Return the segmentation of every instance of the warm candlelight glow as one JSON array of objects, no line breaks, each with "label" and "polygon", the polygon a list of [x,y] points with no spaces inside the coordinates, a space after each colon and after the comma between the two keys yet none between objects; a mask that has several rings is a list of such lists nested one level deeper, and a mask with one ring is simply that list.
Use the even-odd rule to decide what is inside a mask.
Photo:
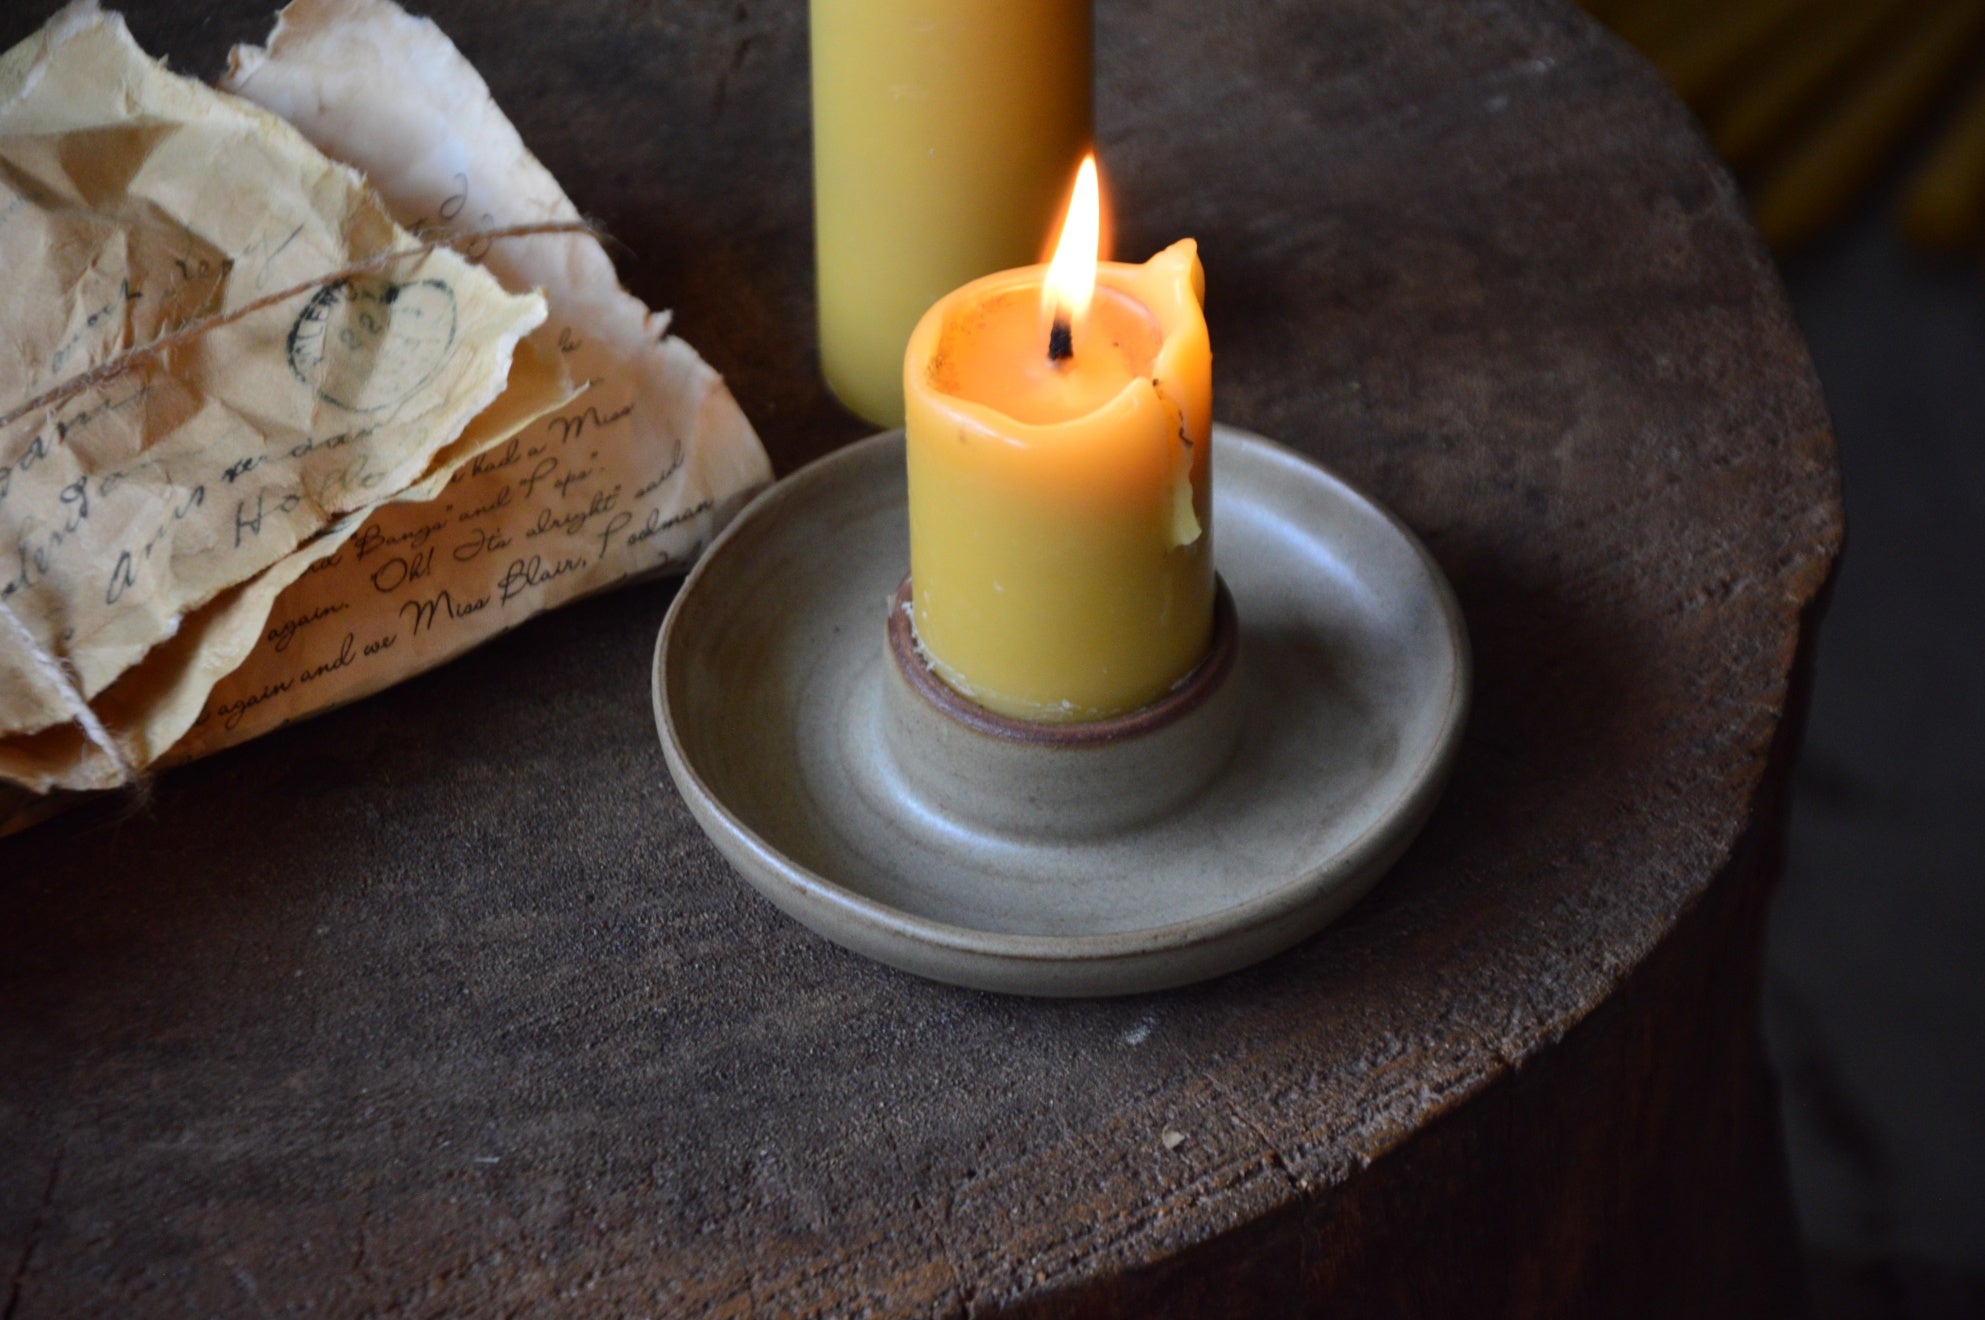
[{"label": "warm candlelight glow", "polygon": [[1084,157],[1077,174],[1074,189],[1042,290],[1042,321],[1049,329],[1049,356],[1058,362],[1073,355],[1073,341],[1086,322],[1095,287],[1101,228],[1099,186],[1094,154]]}]

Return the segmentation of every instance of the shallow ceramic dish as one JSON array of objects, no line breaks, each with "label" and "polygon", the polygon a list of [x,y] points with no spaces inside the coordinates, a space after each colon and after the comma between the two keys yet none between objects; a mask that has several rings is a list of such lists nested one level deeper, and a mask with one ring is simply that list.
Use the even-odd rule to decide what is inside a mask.
[{"label": "shallow ceramic dish", "polygon": [[991,990],[1060,997],[1148,991],[1220,975],[1279,951],[1314,932],[1364,894],[1402,852],[1431,810],[1458,744],[1468,702],[1470,663],[1463,622],[1446,581],[1417,540],[1386,512],[1307,459],[1250,433],[1214,427],[1214,528],[1217,562],[1238,609],[1241,730],[1234,754],[1191,798],[1136,826],[1079,838],[1003,833],[938,811],[890,764],[880,738],[886,677],[894,677],[883,628],[908,557],[902,433],[880,434],[812,465],[765,492],[720,536],[685,582],[660,631],[653,682],[655,713],[670,773],[698,821],[744,878],[799,922],[852,950],[930,978]]}]

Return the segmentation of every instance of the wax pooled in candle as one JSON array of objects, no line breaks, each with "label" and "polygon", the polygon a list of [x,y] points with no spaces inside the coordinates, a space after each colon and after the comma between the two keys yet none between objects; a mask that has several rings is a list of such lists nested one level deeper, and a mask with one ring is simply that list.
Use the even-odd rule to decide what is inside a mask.
[{"label": "wax pooled in candle", "polygon": [[1019,422],[1039,425],[1073,420],[1096,411],[1135,381],[1148,376],[1163,340],[1159,326],[1148,310],[1123,293],[1100,289],[1078,341],[1071,327],[1069,356],[1057,362],[1046,350],[1051,331],[1043,332],[1038,291],[1018,289],[985,301],[944,326],[930,369],[930,384],[935,390],[997,410]]}]

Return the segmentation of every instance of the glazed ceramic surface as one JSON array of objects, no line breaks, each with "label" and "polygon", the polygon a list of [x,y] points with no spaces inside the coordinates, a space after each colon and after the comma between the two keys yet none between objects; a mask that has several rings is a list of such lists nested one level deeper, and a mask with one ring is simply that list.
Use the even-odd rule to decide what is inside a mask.
[{"label": "glazed ceramic surface", "polygon": [[870,780],[866,797],[895,797],[914,804],[920,818],[945,820],[948,829],[987,841],[1017,839],[1030,846],[1054,839],[1076,844],[1135,833],[1187,807],[1226,771],[1244,726],[1243,684],[1233,679],[1240,636],[1231,595],[1219,585],[1211,650],[1192,673],[1167,695],[1136,712],[1088,723],[1032,724],[992,713],[959,697],[927,664],[914,644],[902,593],[888,627],[889,664],[882,680],[881,735],[875,754],[853,769]]},{"label": "glazed ceramic surface", "polygon": [[[1041,995],[1105,995],[1157,989],[1215,976],[1276,952],[1318,929],[1371,887],[1427,818],[1457,745],[1468,701],[1469,661],[1464,629],[1450,589],[1419,543],[1384,511],[1309,460],[1246,432],[1214,428],[1214,530],[1219,567],[1239,612],[1240,649],[1227,694],[1237,708],[1238,735],[1216,771],[1158,812],[1109,829],[1026,829],[1027,804],[960,804],[953,786],[973,776],[972,734],[937,754],[951,761],[942,783],[901,746],[899,675],[885,647],[885,622],[907,562],[902,434],[893,431],[849,447],[777,484],[738,517],[686,580],[661,630],[653,683],[656,716],[669,768],[696,819],[745,878],[790,915],[843,946],[924,976],[985,989]],[[1027,794],[1030,783],[1068,783],[1066,762],[1037,778],[1011,763],[981,777],[988,793]],[[1085,756],[1085,750],[1048,747],[1039,756]],[[1112,792],[1105,761],[1095,793]]]}]

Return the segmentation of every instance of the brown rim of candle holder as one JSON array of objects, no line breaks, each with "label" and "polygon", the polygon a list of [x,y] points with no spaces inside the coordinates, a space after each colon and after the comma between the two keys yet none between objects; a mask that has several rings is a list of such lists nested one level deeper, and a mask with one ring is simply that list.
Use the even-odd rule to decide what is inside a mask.
[{"label": "brown rim of candle holder", "polygon": [[1175,722],[1202,705],[1231,673],[1238,650],[1239,630],[1235,605],[1224,581],[1216,575],[1213,631],[1207,654],[1192,671],[1161,697],[1133,711],[1099,720],[1056,724],[1021,720],[993,712],[959,693],[934,672],[925,659],[914,634],[910,604],[912,597],[912,579],[906,575],[898,587],[887,623],[889,650],[900,672],[917,694],[949,717],[979,733],[1011,742],[1070,748],[1112,744],[1145,735]]}]

